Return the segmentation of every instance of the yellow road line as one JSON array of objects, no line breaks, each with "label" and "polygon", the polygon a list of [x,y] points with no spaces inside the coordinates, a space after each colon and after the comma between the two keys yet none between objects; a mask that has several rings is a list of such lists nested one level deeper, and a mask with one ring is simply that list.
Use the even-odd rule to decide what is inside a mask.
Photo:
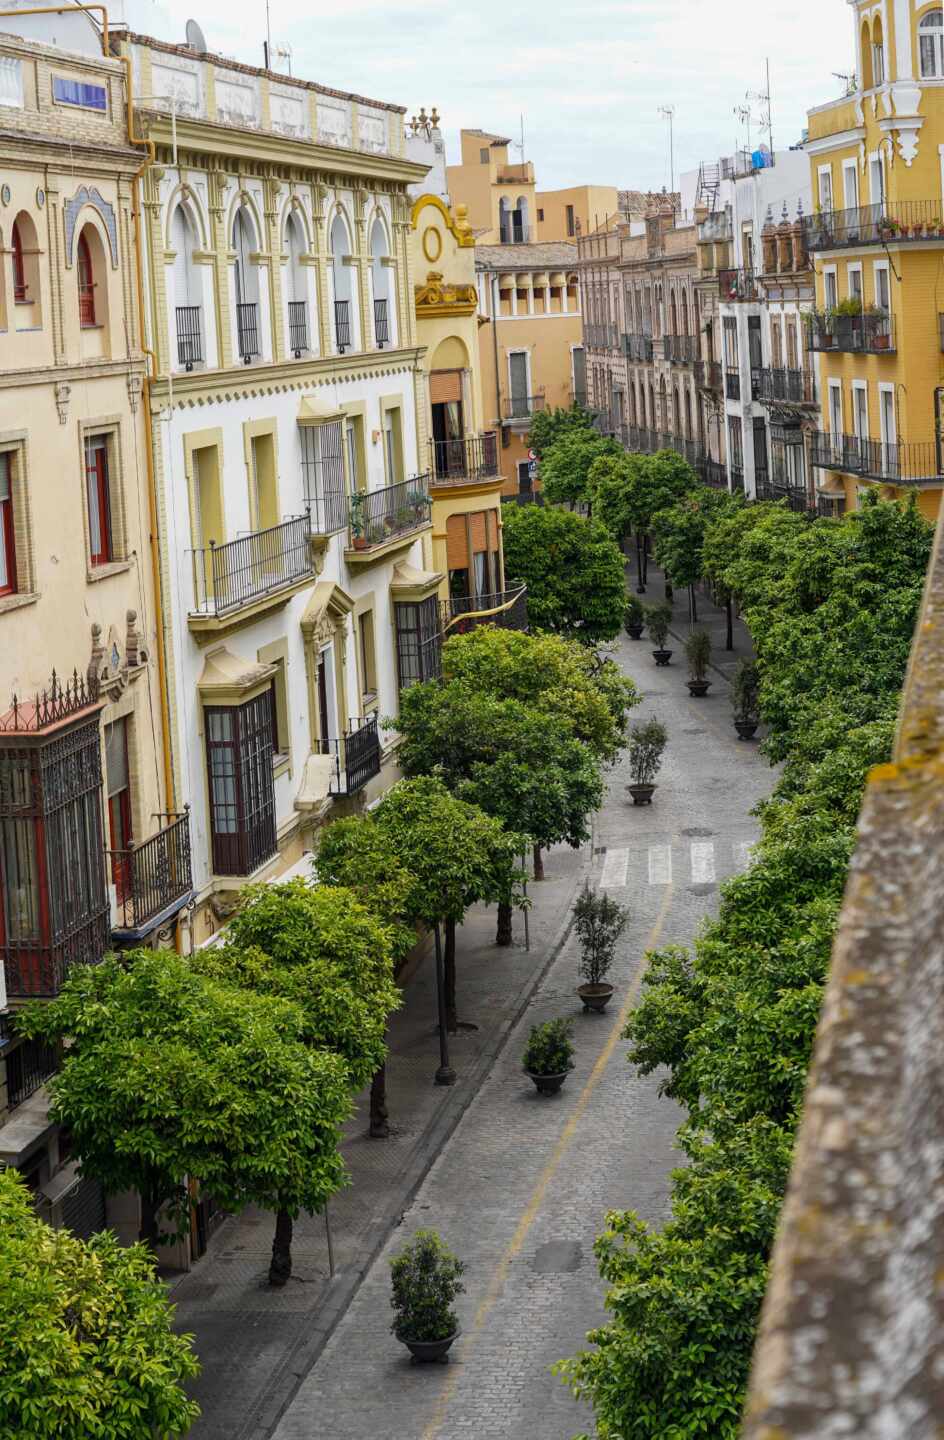
[{"label": "yellow road line", "polygon": [[[538,1214],[548,1188],[577,1130],[580,1119],[601,1079],[626,1024],[640,987],[645,966],[641,963],[606,1042],[584,1086],[577,1103],[563,1129],[552,1154],[543,1169],[513,1236],[496,1267],[487,1291],[463,1340],[463,1351],[468,1350],[481,1330],[504,1285],[510,1266],[520,1252]],[[459,1368],[452,1366],[441,1390],[434,1414],[422,1435],[422,1440],[434,1440],[443,1423],[460,1374]],[[646,941],[644,952],[654,949],[658,943],[669,907],[674,887],[670,885],[666,890],[658,915]]]}]

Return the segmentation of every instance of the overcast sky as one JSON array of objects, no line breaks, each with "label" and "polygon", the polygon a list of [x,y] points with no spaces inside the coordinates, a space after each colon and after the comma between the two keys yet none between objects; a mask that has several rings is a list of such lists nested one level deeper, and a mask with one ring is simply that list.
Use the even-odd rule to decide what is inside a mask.
[{"label": "overcast sky", "polygon": [[[590,181],[630,188],[657,188],[669,182],[667,129],[658,107],[674,104],[676,173],[731,151],[747,137],[734,112],[748,91],[764,90],[766,56],[770,58],[775,148],[799,141],[807,108],[843,93],[832,73],[854,68],[851,12],[844,0],[542,0],[480,0],[473,5],[435,0],[269,0],[273,45],[291,45],[294,75],[407,106],[408,114],[437,105],[442,117],[450,161],[458,160],[458,129],[476,127],[517,137],[524,114],[525,156],[535,163],[539,185],[547,189]],[[183,41],[185,21],[192,14],[201,22],[209,49],[260,66],[265,29],[265,0],[128,0],[129,20],[161,38]],[[751,139],[759,139],[755,118]]]}]

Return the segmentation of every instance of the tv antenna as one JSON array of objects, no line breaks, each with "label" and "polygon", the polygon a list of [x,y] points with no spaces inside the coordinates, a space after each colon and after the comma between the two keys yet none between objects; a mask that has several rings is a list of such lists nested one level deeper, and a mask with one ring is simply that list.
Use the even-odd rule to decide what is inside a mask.
[{"label": "tv antenna", "polygon": [[769,57],[766,61],[766,87],[764,91],[754,92],[747,92],[745,98],[749,107],[752,101],[760,105],[760,113],[759,122],[761,130],[766,130],[769,150],[773,155],[772,120],[772,107],[770,83]]},{"label": "tv antenna", "polygon": [[520,122],[520,141],[515,141],[511,142],[512,148],[518,150],[522,165],[524,162],[524,157],[525,143],[524,128],[523,113],[519,116]]},{"label": "tv antenna", "polygon": [[671,104],[658,107],[659,113],[667,120],[668,126],[670,177],[670,193],[673,197],[673,207],[675,194],[674,175],[674,116],[676,112],[675,106]]}]

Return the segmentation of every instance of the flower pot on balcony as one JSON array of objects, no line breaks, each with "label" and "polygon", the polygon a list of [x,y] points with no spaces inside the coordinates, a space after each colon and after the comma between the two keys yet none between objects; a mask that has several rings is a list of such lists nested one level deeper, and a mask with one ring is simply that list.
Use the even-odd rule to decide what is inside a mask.
[{"label": "flower pot on balcony", "polygon": [[877,351],[886,351],[889,349],[890,339],[889,335],[885,334],[883,335],[875,335],[873,338],[873,348]]}]

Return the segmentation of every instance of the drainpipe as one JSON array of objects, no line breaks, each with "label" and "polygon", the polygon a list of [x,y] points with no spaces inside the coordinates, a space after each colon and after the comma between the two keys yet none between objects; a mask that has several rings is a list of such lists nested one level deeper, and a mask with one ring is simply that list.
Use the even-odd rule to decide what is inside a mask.
[{"label": "drainpipe", "polygon": [[493,275],[491,279],[492,323],[496,400],[496,411],[499,427],[505,437],[502,425],[501,408],[499,364],[497,333],[498,303],[497,276]]}]

